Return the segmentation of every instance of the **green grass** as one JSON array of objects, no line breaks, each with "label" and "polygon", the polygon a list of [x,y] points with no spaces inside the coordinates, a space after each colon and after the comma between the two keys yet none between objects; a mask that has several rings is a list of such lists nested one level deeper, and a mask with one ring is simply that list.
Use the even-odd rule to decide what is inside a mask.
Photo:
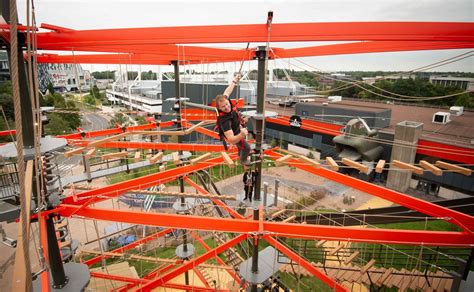
[{"label": "green grass", "polygon": [[394,223],[384,224],[380,224],[374,225],[379,228],[394,229],[422,230],[435,231],[462,231],[462,229],[456,225],[450,223],[443,220],[431,220],[426,222],[424,221],[410,222]]},{"label": "green grass", "polygon": [[293,275],[288,273],[278,272],[278,276],[281,282],[294,291],[323,291],[321,292],[328,291],[328,292],[333,290],[317,278],[315,277],[304,276],[298,279],[296,279]]}]

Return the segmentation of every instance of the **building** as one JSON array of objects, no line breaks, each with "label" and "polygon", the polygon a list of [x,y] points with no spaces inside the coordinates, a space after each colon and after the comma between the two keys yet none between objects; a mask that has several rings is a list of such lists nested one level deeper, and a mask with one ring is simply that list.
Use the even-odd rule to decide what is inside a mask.
[{"label": "building", "polygon": [[445,76],[430,76],[429,81],[431,83],[435,85],[446,87],[457,87],[470,92],[474,91],[474,78],[459,77]]},{"label": "building", "polygon": [[[345,99],[337,103],[324,105],[328,100],[323,98],[314,97],[314,102],[296,104],[294,111],[271,104],[266,104],[266,110],[279,112],[280,117],[288,117],[294,114],[302,118],[301,128],[290,127],[289,122],[283,122],[284,118],[278,119],[268,119],[266,123],[265,134],[267,142],[274,140],[283,145],[294,145],[306,148],[311,148],[321,153],[321,158],[328,156],[337,157],[333,140],[336,135],[340,135],[344,124],[347,119],[365,116],[367,124],[377,129],[381,144],[384,150],[380,158],[390,162],[396,125],[402,121],[411,121],[423,124],[423,128],[418,145],[424,145],[425,149],[417,149],[415,163],[424,160],[433,162],[440,159],[457,164],[460,163],[453,155],[449,155],[449,149],[453,147],[463,149],[474,149],[474,132],[471,127],[474,122],[474,112],[466,111],[461,116],[452,116],[452,121],[444,125],[440,125],[432,122],[433,115],[441,109],[411,105],[404,105],[363,100],[349,100]],[[439,177],[425,171],[424,175],[414,175],[414,179],[469,194],[474,195],[474,176],[466,176],[448,171]],[[447,149],[440,152],[446,152],[444,156],[429,149]],[[444,110],[449,113],[449,107]],[[324,108],[324,117],[322,112]]]},{"label": "building", "polygon": [[[83,69],[80,65],[68,64],[38,64],[38,71],[39,87],[42,92],[46,92],[49,84],[51,83],[55,91],[62,92],[77,91],[75,90],[89,91],[93,83],[93,78],[89,71]],[[0,51],[0,82],[3,81],[10,80],[9,66],[7,53],[4,51]]]}]

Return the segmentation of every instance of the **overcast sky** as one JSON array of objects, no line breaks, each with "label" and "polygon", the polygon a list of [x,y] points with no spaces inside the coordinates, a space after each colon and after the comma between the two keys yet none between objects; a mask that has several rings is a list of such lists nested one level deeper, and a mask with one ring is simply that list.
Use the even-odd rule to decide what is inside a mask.
[{"label": "overcast sky", "polygon": [[[44,0],[35,0],[37,23],[47,23],[77,29],[177,26],[198,25],[243,24],[266,23],[267,11],[274,10],[274,23],[303,22],[380,21],[429,21],[474,22],[474,0],[468,0],[341,0],[309,1],[261,1],[257,0],[227,1],[136,1],[104,0],[82,1],[64,0],[60,1]],[[298,60],[325,71],[348,71],[363,70],[404,71],[419,67],[461,54],[470,50],[441,50],[431,51],[380,53],[303,58]],[[474,72],[474,58],[472,57],[433,70],[439,71],[455,71]],[[277,61],[276,66],[290,68],[297,70],[305,66],[294,60]],[[84,68],[93,70],[116,69],[115,65],[85,65]],[[25,24],[25,1],[18,1],[19,19]],[[314,45],[314,43],[273,44],[279,47],[289,47]],[[227,44],[231,47],[245,48],[246,44]],[[150,69],[156,70],[156,66],[152,67],[141,66]],[[252,42],[251,46],[257,46]]]}]

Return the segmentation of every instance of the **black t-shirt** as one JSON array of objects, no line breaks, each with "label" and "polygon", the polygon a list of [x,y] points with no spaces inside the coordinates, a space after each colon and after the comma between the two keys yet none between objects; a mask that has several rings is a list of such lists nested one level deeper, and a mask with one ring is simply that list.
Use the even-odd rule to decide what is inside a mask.
[{"label": "black t-shirt", "polygon": [[238,135],[241,131],[240,130],[240,122],[238,114],[236,111],[231,111],[230,113],[220,116],[219,116],[221,127],[223,132],[225,132],[232,129],[234,135]]}]

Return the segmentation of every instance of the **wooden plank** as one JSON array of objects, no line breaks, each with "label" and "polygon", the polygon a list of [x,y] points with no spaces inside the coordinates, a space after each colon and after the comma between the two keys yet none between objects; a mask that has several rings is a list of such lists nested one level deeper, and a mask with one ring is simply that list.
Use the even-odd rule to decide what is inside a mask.
[{"label": "wooden plank", "polygon": [[368,174],[369,170],[369,167],[365,165],[349,159],[345,158],[343,158],[342,161],[342,163],[346,165],[356,169],[363,173]]},{"label": "wooden plank", "polygon": [[468,168],[461,167],[457,165],[452,164],[441,161],[436,161],[435,164],[437,166],[440,168],[450,170],[454,172],[460,173],[467,176],[471,176],[472,172],[472,170]]},{"label": "wooden plank", "polygon": [[315,246],[318,248],[322,246],[323,245],[328,241],[325,240],[321,240],[317,242]]},{"label": "wooden plank", "polygon": [[292,215],[294,216],[291,216],[281,221],[283,223],[287,223],[294,220],[296,217],[296,215]]},{"label": "wooden plank", "polygon": [[344,264],[346,264],[346,265],[352,262],[360,253],[359,251],[354,251],[356,252],[353,252],[350,256],[345,259]]},{"label": "wooden plank", "polygon": [[59,247],[60,249],[71,245],[71,241],[69,240],[67,240],[63,242],[59,242]]},{"label": "wooden plank", "polygon": [[375,259],[371,259],[361,270],[361,274],[363,274],[367,272],[375,263],[376,262]]},{"label": "wooden plank", "polygon": [[190,163],[193,165],[203,160],[205,160],[209,158],[211,155],[212,157],[212,153],[208,152],[210,153],[206,153],[200,156],[190,160]]},{"label": "wooden plank", "polygon": [[221,152],[222,157],[224,158],[225,162],[229,167],[233,168],[235,166],[234,162],[230,157],[227,152]]},{"label": "wooden plank", "polygon": [[[25,255],[24,250],[29,250],[30,220],[31,199],[33,183],[33,160],[27,160],[25,167],[25,194],[19,194],[24,197],[26,210],[20,210],[20,217],[17,240],[17,245],[16,249],[14,269],[13,273],[12,290],[10,291],[27,291],[27,280],[25,275],[27,271],[25,259]],[[26,211],[26,222],[23,222],[21,213]],[[21,226],[26,223],[26,233],[24,234]],[[26,244],[28,245],[25,249],[23,246],[23,238],[25,238]]]},{"label": "wooden plank", "polygon": [[184,131],[186,133],[184,134],[189,134],[195,131],[196,129],[205,125],[217,123],[215,121],[209,120],[205,120],[200,122],[199,123],[192,126]]},{"label": "wooden plank", "polygon": [[298,155],[298,158],[303,161],[308,163],[314,167],[318,168],[320,167],[320,163],[313,159],[311,159],[303,155]]},{"label": "wooden plank", "polygon": [[117,135],[111,136],[98,140],[93,141],[88,144],[86,148],[90,148],[98,146],[107,142],[108,142],[120,139],[127,136],[131,134],[131,132],[125,132],[127,133],[122,133]]},{"label": "wooden plank", "polygon": [[387,280],[391,274],[392,274],[394,269],[393,268],[389,268],[389,270],[388,268],[378,280],[377,283],[378,286],[382,286]]},{"label": "wooden plank", "polygon": [[434,165],[424,160],[420,160],[420,166],[426,170],[427,170],[438,176],[442,176],[442,170]]},{"label": "wooden plank", "polygon": [[96,151],[96,148],[93,148],[89,150],[84,156],[84,157],[88,159],[92,157],[92,155],[94,155]]},{"label": "wooden plank", "polygon": [[326,161],[328,165],[329,165],[331,170],[336,171],[340,170],[338,165],[334,160],[333,158],[328,156],[327,158],[326,156]]},{"label": "wooden plank", "polygon": [[328,255],[331,256],[332,256],[342,249],[343,247],[344,249],[345,245],[344,243],[340,243],[337,247],[331,250]]},{"label": "wooden plank", "polygon": [[275,162],[276,166],[280,166],[287,161],[293,158],[294,157],[290,154],[286,155],[277,159]]},{"label": "wooden plank", "polygon": [[152,164],[156,164],[163,156],[163,152],[158,152],[158,153],[154,155],[150,158],[149,159],[149,163]]},{"label": "wooden plank", "polygon": [[121,151],[123,152],[118,152],[105,154],[101,156],[101,160],[106,160],[114,158],[122,158],[128,156],[128,153],[125,151]]},{"label": "wooden plank", "polygon": [[86,147],[80,147],[66,152],[64,153],[64,157],[68,158],[85,150],[86,150]]},{"label": "wooden plank", "polygon": [[280,210],[272,214],[271,213],[271,218],[274,219],[279,216],[286,212],[287,210],[285,209],[281,209],[283,210]]},{"label": "wooden plank", "polygon": [[376,168],[375,172],[378,173],[382,173],[386,162],[385,160],[379,160],[376,166]]},{"label": "wooden plank", "polygon": [[420,175],[424,174],[423,173],[423,168],[415,166],[411,164],[407,163],[397,160],[393,160],[392,162],[392,166],[397,168],[410,171]]},{"label": "wooden plank", "polygon": [[181,164],[181,159],[180,161],[179,153],[177,152],[173,152],[172,155],[173,163],[177,165],[180,164]]},{"label": "wooden plank", "polygon": [[136,151],[134,157],[134,162],[139,162],[141,157],[141,153],[140,151]]}]

